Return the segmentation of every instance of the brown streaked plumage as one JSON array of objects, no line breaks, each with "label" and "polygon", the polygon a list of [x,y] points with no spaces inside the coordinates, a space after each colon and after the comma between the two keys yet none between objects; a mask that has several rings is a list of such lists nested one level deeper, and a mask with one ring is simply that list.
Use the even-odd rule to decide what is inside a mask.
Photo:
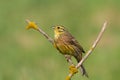
[{"label": "brown streaked plumage", "polygon": [[[82,53],[86,53],[85,52],[82,47],[74,37],[62,26],[58,26],[60,25],[54,27],[54,45],[56,49],[57,47],[57,50],[60,50],[58,51],[64,55],[67,55],[74,56],[78,63],[82,58]],[[87,78],[88,76],[88,75],[84,67],[83,66],[82,64],[80,68],[83,76],[84,74]]]}]

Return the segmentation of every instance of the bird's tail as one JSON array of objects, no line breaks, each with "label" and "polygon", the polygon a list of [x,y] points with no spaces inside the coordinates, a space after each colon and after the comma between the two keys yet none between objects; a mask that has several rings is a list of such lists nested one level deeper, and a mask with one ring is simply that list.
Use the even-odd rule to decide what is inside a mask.
[{"label": "bird's tail", "polygon": [[[88,75],[86,71],[86,70],[83,65],[80,66],[80,70],[82,74],[82,75],[88,77]],[[82,58],[81,57],[81,56],[74,56],[76,59],[79,64],[79,62]]]},{"label": "bird's tail", "polygon": [[88,75],[83,65],[80,66],[80,70],[82,74],[82,75],[88,77]]}]

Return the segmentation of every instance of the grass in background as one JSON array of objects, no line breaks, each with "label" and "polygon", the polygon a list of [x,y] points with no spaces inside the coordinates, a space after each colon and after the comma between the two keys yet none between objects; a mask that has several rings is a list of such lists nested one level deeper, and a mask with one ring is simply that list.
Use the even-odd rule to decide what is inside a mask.
[{"label": "grass in background", "polygon": [[[119,50],[120,44],[120,36],[119,38],[120,30],[120,26],[119,28],[120,22],[120,10],[119,12],[120,4],[119,6],[120,1],[116,0],[112,1],[108,1],[100,0],[102,1],[91,0],[93,1],[77,0],[66,1],[62,0],[61,1],[57,0],[50,0],[52,1],[46,0],[21,0],[19,1],[13,0],[9,2],[5,0],[0,2],[0,56],[0,80],[61,80],[65,79],[65,78],[68,73],[68,65],[66,61],[62,55],[55,49],[53,47],[44,37],[37,32],[33,30],[26,31],[25,28],[26,25],[25,20],[27,18],[37,22],[41,27],[41,28],[53,37],[53,31],[51,27],[54,25],[60,24],[65,25],[68,29],[77,39],[83,46],[87,51],[95,39],[99,30],[105,19],[109,20],[109,24],[107,29],[102,39],[93,53],[84,64],[89,74],[91,80],[107,80],[120,79],[119,75],[120,73],[120,68],[119,70],[120,65],[119,61],[120,53],[119,55],[120,49]],[[74,80],[81,79],[86,80],[86,78],[82,77],[79,73],[73,77]]]}]

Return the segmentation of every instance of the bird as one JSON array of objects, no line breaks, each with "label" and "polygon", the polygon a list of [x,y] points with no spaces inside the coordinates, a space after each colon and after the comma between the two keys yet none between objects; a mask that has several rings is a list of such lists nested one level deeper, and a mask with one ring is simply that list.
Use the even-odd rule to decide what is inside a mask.
[{"label": "bird", "polygon": [[[82,58],[82,53],[86,53],[85,52],[83,48],[79,43],[71,34],[72,33],[67,32],[69,31],[63,26],[61,25],[57,25],[53,27],[54,31],[54,46],[61,54],[66,55],[72,56],[78,61],[76,62],[80,62]],[[85,68],[84,69],[83,63],[80,67],[83,77],[84,76],[88,77],[88,75]]]}]

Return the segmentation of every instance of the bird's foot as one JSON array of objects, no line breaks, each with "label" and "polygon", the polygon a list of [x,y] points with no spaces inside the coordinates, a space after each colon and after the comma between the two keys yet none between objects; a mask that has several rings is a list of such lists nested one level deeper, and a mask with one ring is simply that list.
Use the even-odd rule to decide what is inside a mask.
[{"label": "bird's foot", "polygon": [[69,55],[65,55],[65,57],[67,61],[68,63],[70,59],[71,61],[71,56]]}]

